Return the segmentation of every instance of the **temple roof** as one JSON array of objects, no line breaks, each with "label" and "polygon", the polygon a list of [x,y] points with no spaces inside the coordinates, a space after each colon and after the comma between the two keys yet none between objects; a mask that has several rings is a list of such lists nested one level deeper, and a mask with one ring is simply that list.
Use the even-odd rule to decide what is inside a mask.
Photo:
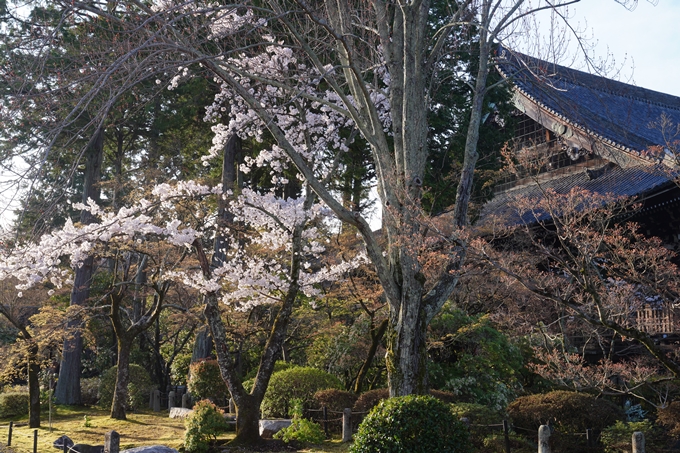
[{"label": "temple roof", "polygon": [[[497,67],[500,73],[511,81],[515,92],[514,101],[518,109],[561,137],[567,145],[587,149],[595,158],[590,166],[575,166],[543,174],[537,180],[517,181],[506,190],[502,189],[482,209],[480,222],[484,223],[489,215],[503,216],[508,224],[546,220],[548,216],[524,218],[523,214],[513,211],[511,200],[517,197],[542,198],[542,189],[552,188],[559,193],[567,193],[575,186],[601,194],[609,193],[620,196],[636,196],[640,199],[649,198],[673,185],[670,175],[678,169],[675,157],[661,150],[671,141],[680,140],[680,136],[665,136],[660,128],[651,124],[664,117],[668,119],[674,132],[680,123],[680,98],[579,71],[500,48],[498,54]],[[650,146],[657,146],[656,152],[649,152]]]},{"label": "temple roof", "polygon": [[542,108],[573,126],[623,150],[635,152],[642,152],[653,145],[665,146],[667,138],[680,139],[680,137],[664,137],[660,129],[651,125],[664,115],[675,125],[680,124],[680,97],[670,95],[616,81],[551,63],[501,48],[498,54],[497,68],[503,76],[511,80],[516,91],[535,102]]}]

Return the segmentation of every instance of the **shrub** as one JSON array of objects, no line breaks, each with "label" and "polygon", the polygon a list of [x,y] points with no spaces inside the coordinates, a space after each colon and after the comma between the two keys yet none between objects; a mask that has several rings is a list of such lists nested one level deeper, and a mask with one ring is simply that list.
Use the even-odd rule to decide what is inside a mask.
[{"label": "shrub", "polygon": [[498,425],[503,420],[503,415],[487,406],[474,403],[455,403],[450,405],[451,410],[457,420],[464,418],[468,420],[471,441],[477,450],[485,450],[482,448],[496,443],[495,433],[485,426],[479,425]]},{"label": "shrub", "polygon": [[354,411],[359,412],[367,412],[377,405],[381,401],[389,398],[389,389],[373,389],[375,390],[370,390],[361,394],[357,400],[354,406]]},{"label": "shrub", "polygon": [[632,434],[636,431],[640,431],[644,433],[645,437],[645,443],[648,451],[659,451],[664,448],[663,436],[659,427],[655,427],[649,420],[645,420],[638,422],[626,422],[618,421],[613,425],[604,429],[600,436],[600,441],[604,447],[605,453],[627,453],[631,450]]},{"label": "shrub", "polygon": [[[136,364],[129,364],[129,379],[128,388],[127,409],[136,410],[143,407],[149,400],[149,394],[153,389],[149,376],[145,369]],[[99,388],[99,406],[106,408],[110,408],[112,403],[115,387],[117,371],[117,366],[114,366],[102,373]]]},{"label": "shrub", "polygon": [[354,443],[350,448],[350,453],[459,453],[471,451],[467,430],[464,424],[456,420],[447,405],[431,396],[410,396],[391,398],[383,401],[371,411],[361,424]]},{"label": "shrub", "polygon": [[428,393],[432,396],[445,403],[450,404],[455,403],[459,401],[459,399],[454,393],[447,391],[437,390],[433,389]]},{"label": "shrub", "polygon": [[[356,401],[353,410],[357,412],[368,412],[381,401],[389,398],[389,389],[375,389],[362,393]],[[430,395],[445,403],[452,403],[457,402],[456,395],[450,392],[438,390],[430,390]]]},{"label": "shrub", "polygon": [[89,406],[97,405],[99,397],[100,378],[96,377],[91,378],[84,378],[80,380],[81,386],[81,396],[82,404]]},{"label": "shrub", "polygon": [[301,399],[305,410],[315,405],[314,394],[320,390],[332,388],[340,389],[342,384],[337,377],[318,369],[309,367],[295,367],[275,373],[272,376],[261,406],[263,417],[268,418],[284,417],[288,415],[289,404],[290,399]]},{"label": "shrub", "polygon": [[187,385],[188,376],[191,363],[191,354],[179,354],[173,361],[171,367],[171,371],[170,375],[173,385]]},{"label": "shrub", "polygon": [[184,445],[186,453],[201,453],[209,451],[212,443],[216,441],[218,435],[227,430],[227,424],[225,420],[223,411],[208,400],[202,400],[194,405],[193,411],[185,420],[185,431]]},{"label": "shrub", "polygon": [[293,441],[308,443],[322,443],[325,439],[324,433],[320,425],[309,420],[303,418],[303,407],[302,400],[298,399],[291,400],[293,415],[293,419],[291,425],[278,431],[273,437],[276,439],[281,439],[286,443]]},{"label": "shrub", "polygon": [[544,394],[531,395],[518,398],[508,406],[508,412],[515,426],[536,433],[540,425],[548,423],[557,430],[551,436],[551,442],[556,451],[580,453],[586,449],[586,440],[584,435],[574,436],[574,434],[585,433],[587,429],[599,431],[625,418],[623,411],[611,402],[581,393],[565,391],[554,391]]},{"label": "shrub", "polygon": [[508,412],[512,419],[514,424],[520,427],[537,431],[541,424],[549,424],[560,431],[574,433],[585,433],[586,429],[602,430],[606,427],[614,424],[617,420],[621,420],[625,417],[622,410],[610,401],[599,399],[587,394],[567,391],[555,391],[544,394],[531,395],[518,398],[508,406]]},{"label": "shrub", "polygon": [[680,401],[673,401],[666,407],[658,410],[657,415],[657,422],[668,429],[670,435],[676,437],[680,436]]},{"label": "shrub", "polygon": [[203,360],[191,364],[189,370],[189,377],[187,383],[188,389],[194,399],[199,399],[223,400],[229,398],[229,394],[228,389],[220,373],[219,367],[216,360]]},{"label": "shrub", "polygon": [[16,392],[9,392],[0,394],[0,418],[4,418],[20,416],[28,414],[30,400],[28,392]]},{"label": "shrub", "polygon": [[328,389],[317,391],[314,395],[314,399],[318,407],[326,406],[329,410],[341,412],[346,408],[353,408],[359,396],[354,393],[336,389]]}]

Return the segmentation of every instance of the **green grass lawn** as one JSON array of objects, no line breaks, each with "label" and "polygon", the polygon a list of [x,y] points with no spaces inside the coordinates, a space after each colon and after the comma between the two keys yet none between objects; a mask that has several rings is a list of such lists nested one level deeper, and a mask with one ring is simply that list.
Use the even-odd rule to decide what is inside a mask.
[{"label": "green grass lawn", "polygon": [[[121,450],[141,446],[161,444],[177,449],[183,445],[184,423],[182,419],[170,419],[166,411],[157,413],[150,411],[128,414],[128,419],[124,421],[111,419],[106,411],[96,408],[57,406],[52,418],[52,427],[50,431],[49,414],[45,410],[41,415],[42,427],[38,429],[38,453],[59,452],[52,445],[55,439],[65,434],[78,443],[100,445],[104,443],[104,436],[107,431],[114,430],[120,434]],[[8,436],[9,419],[0,419],[0,451],[7,452],[28,453],[33,451],[33,443],[34,429],[28,428],[27,417],[13,419],[14,425],[11,450],[6,448]],[[330,440],[321,445],[310,446],[299,451],[307,453],[323,453],[327,452],[340,453],[347,452],[349,445],[336,440]],[[227,433],[219,438],[225,442],[234,437],[232,433]],[[87,426],[85,420],[86,415],[88,419]]]}]

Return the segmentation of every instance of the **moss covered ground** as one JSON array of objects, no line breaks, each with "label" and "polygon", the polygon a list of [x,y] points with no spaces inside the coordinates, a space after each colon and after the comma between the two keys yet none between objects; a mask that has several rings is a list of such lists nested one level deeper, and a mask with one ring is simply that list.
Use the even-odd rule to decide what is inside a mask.
[{"label": "moss covered ground", "polygon": [[[50,428],[49,413],[45,410],[41,417],[42,425],[38,430],[38,438],[37,451],[41,453],[58,452],[52,445],[55,439],[65,434],[78,443],[85,443],[93,445],[103,444],[106,431],[115,430],[120,434],[121,449],[131,448],[140,446],[161,444],[177,449],[182,447],[184,432],[184,422],[180,419],[170,419],[166,411],[157,413],[149,411],[128,414],[128,420],[115,420],[110,418],[108,411],[96,408],[57,406],[53,414]],[[33,452],[34,429],[28,428],[27,417],[13,419],[14,424],[11,447],[7,448],[9,425],[9,419],[0,419],[0,453],[26,453]],[[344,453],[348,451],[348,444],[343,444],[336,439],[320,445],[303,448],[297,451],[308,453]],[[226,433],[219,438],[221,442],[226,443],[233,437],[233,433]],[[248,450],[237,450],[246,453]]]}]

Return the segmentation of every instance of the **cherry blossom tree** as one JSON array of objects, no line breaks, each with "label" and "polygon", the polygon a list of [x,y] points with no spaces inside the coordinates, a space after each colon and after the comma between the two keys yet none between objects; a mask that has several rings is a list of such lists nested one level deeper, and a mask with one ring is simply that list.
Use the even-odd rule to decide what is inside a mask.
[{"label": "cherry blossom tree", "polygon": [[[64,19],[97,17],[117,31],[110,60],[85,72],[98,75],[74,113],[96,95],[108,90],[112,101],[141,80],[156,79],[159,86],[176,87],[183,79],[196,75],[212,78],[222,86],[206,119],[214,121],[215,145],[210,152],[216,156],[232,134],[257,140],[269,136],[278,144],[254,156],[254,163],[276,170],[294,165],[304,182],[341,221],[358,229],[382,286],[389,308],[387,368],[392,395],[427,392],[426,346],[425,335],[427,325],[454,291],[467,251],[468,208],[477,158],[477,147],[486,94],[496,86],[487,83],[493,60],[493,46],[521,28],[524,20],[540,10],[558,11],[579,0],[566,0],[543,5],[524,0],[467,0],[447,6],[435,21],[432,14],[435,3],[425,0],[392,3],[375,0],[365,3],[346,0],[309,3],[300,0],[232,3],[176,0],[158,0],[150,3],[134,0],[111,2],[57,1]],[[475,34],[472,50],[477,57],[474,73],[467,76],[471,111],[451,227],[443,230],[420,208],[427,160],[428,115],[439,70],[461,45],[456,32],[471,29]],[[329,186],[329,177],[347,146],[342,140],[352,129],[369,145],[376,170],[376,182],[382,210],[384,243],[380,241],[363,215],[344,206]],[[283,184],[285,178],[276,173],[275,180]],[[43,42],[50,44],[51,34]]]}]

